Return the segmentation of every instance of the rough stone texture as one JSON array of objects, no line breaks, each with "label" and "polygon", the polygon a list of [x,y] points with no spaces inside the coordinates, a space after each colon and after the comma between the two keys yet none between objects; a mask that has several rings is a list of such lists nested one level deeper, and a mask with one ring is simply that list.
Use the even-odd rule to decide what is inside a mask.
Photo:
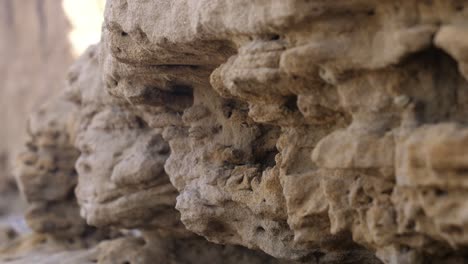
[{"label": "rough stone texture", "polygon": [[[105,89],[101,78],[98,60],[99,47],[90,47],[72,67],[68,76],[68,88],[56,99],[51,101],[31,117],[29,125],[30,141],[26,143],[26,150],[18,156],[17,178],[21,191],[29,202],[30,208],[26,216],[29,225],[38,235],[45,234],[44,240],[28,245],[34,237],[5,249],[4,260],[8,263],[29,263],[36,259],[44,263],[53,263],[62,257],[70,258],[73,263],[96,261],[100,263],[153,263],[156,258],[168,263],[240,263],[284,263],[263,253],[233,246],[222,246],[211,243],[187,230],[180,221],[180,216],[175,207],[177,193],[163,169],[170,150],[169,145],[162,139],[161,130],[149,129],[128,103],[112,98]],[[105,232],[109,228],[124,229],[121,234]],[[73,190],[76,184],[76,197],[81,209],[78,208]],[[100,229],[96,230],[86,225],[84,221]],[[51,260],[45,257],[52,253]],[[77,149],[72,146],[75,141]],[[73,167],[76,161],[76,172]],[[93,246],[100,241],[99,246]]]},{"label": "rough stone texture", "polygon": [[[101,243],[97,260],[102,263],[152,263],[157,258],[172,263],[240,262],[257,263],[276,260],[257,253],[230,246],[225,248],[205,241],[194,233],[218,244],[235,245],[262,251],[278,259],[313,263],[465,263],[467,256],[466,176],[468,163],[466,154],[468,102],[468,1],[454,0],[349,1],[263,0],[254,1],[202,0],[148,1],[107,0],[101,45],[89,50],[72,69],[66,99],[75,104],[79,113],[75,144],[81,154],[76,164],[78,176],[76,194],[81,216],[92,226],[132,229],[123,237]],[[48,193],[40,190],[26,178],[24,185],[44,196]]]},{"label": "rough stone texture", "polygon": [[215,242],[241,245],[262,250],[276,257],[291,259],[322,258],[331,255],[363,255],[374,252],[385,262],[423,261],[426,255],[434,259],[451,254],[463,254],[464,241],[463,198],[466,194],[462,185],[464,169],[463,128],[465,112],[467,41],[466,1],[269,1],[187,1],[159,2],[114,0],[107,3],[103,43],[108,52],[103,52],[105,78],[109,92],[134,104],[157,108],[165,107],[167,112],[163,118],[150,112],[142,118],[151,127],[164,129],[163,136],[170,146],[171,152],[165,166],[171,181],[180,193],[176,205],[187,228]]}]

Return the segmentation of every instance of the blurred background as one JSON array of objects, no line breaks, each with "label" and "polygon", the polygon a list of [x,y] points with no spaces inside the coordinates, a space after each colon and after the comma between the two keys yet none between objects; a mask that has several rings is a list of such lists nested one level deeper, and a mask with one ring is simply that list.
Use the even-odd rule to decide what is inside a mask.
[{"label": "blurred background", "polygon": [[0,224],[4,223],[19,229],[26,228],[22,216],[23,206],[16,189],[12,171],[15,156],[25,139],[28,115],[64,87],[68,69],[72,62],[90,45],[99,42],[104,8],[106,0],[0,0],[0,173]]}]

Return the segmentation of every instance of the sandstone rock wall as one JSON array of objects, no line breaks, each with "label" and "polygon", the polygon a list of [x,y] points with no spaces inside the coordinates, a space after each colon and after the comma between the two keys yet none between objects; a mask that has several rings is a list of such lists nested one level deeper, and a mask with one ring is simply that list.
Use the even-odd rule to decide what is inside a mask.
[{"label": "sandstone rock wall", "polygon": [[108,1],[104,34],[104,68],[108,91],[135,104],[167,108],[167,122],[156,121],[154,114],[143,118],[147,124],[164,128],[163,136],[172,149],[164,167],[179,193],[176,206],[187,228],[217,243],[237,244],[260,249],[279,258],[302,259],[310,255],[327,256],[343,250],[348,255],[361,246],[375,252],[385,262],[423,261],[425,255],[445,256],[454,247],[464,247],[464,203],[456,198],[467,194],[461,183],[464,173],[463,127],[466,111],[464,99],[468,83],[466,79],[467,27],[466,1],[268,1],[244,2],[217,1],[135,2]]},{"label": "sandstone rock wall", "polygon": [[[211,243],[187,230],[180,221],[180,216],[175,207],[177,193],[163,169],[170,150],[168,144],[162,139],[160,130],[153,130],[145,126],[127,102],[114,99],[105,91],[101,76],[101,68],[98,62],[98,47],[90,47],[69,71],[67,88],[56,98],[40,108],[29,120],[29,139],[17,160],[16,173],[18,184],[29,205],[25,218],[34,232],[32,238],[38,236],[42,239],[17,252],[8,248],[0,255],[18,261],[13,263],[28,263],[37,257],[47,263],[55,263],[61,257],[71,258],[71,263],[154,263],[158,258],[167,263],[237,263],[241,261],[248,263],[285,263],[262,253],[235,246],[222,246]],[[45,257],[44,251],[54,254],[52,260]],[[31,241],[19,242],[20,248]],[[82,153],[78,159],[78,150]],[[76,162],[76,170],[72,167]]]},{"label": "sandstone rock wall", "polygon": [[[73,123],[68,142],[80,151],[76,164],[76,201],[87,224],[100,228],[131,229],[118,239],[101,242],[97,261],[104,263],[153,263],[156,258],[176,263],[203,263],[205,255],[218,264],[228,256],[242,256],[244,263],[285,260],[313,263],[465,263],[467,258],[466,188],[467,160],[466,156],[468,75],[468,1],[452,0],[373,1],[369,0],[336,1],[276,0],[248,1],[209,0],[146,1],[107,0],[102,42],[88,51],[72,69],[63,101],[74,104],[78,118],[63,118]],[[233,246],[225,253],[215,244],[234,245],[265,252],[273,258]],[[18,173],[18,180],[43,196],[23,173]],[[61,103],[55,102],[49,117]],[[42,134],[49,128],[39,127]]]}]

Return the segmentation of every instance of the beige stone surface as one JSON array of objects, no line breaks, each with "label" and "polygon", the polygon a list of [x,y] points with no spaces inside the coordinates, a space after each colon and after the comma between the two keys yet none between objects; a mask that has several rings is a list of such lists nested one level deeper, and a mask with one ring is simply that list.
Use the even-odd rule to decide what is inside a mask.
[{"label": "beige stone surface", "polygon": [[[425,261],[449,254],[462,254],[463,250],[455,251],[449,247],[463,248],[463,205],[454,201],[467,195],[462,183],[464,155],[462,130],[466,113],[464,100],[467,86],[464,68],[467,46],[464,36],[467,15],[464,1],[236,1],[190,1],[158,2],[113,0],[107,3],[103,43],[107,52],[103,52],[104,71],[109,92],[136,105],[166,107],[167,119],[150,113],[142,118],[150,126],[164,129],[163,136],[172,149],[164,168],[179,193],[176,206],[187,228],[217,243],[237,244],[262,250],[278,258],[303,259],[311,255],[329,256],[342,252],[349,256],[375,252],[384,262]],[[450,122],[459,124],[454,132],[442,129],[430,134],[423,140],[417,131],[432,131],[432,126]],[[416,196],[425,188],[433,191],[442,188],[447,200]],[[438,133],[453,133],[441,138],[439,145],[428,145]],[[411,148],[403,143],[412,139],[422,141]],[[412,216],[417,211],[431,213],[426,216]],[[411,216],[419,223],[405,226]],[[437,168],[438,163],[445,164],[443,169]],[[411,165],[421,159],[422,165]],[[448,188],[448,181],[457,186]]]},{"label": "beige stone surface", "polygon": [[[80,153],[75,165],[77,173],[76,199],[82,216],[89,225],[120,230],[122,234],[117,238],[100,242],[95,260],[102,263],[154,263],[156,259],[168,263],[251,263],[279,262],[336,263],[467,263],[467,154],[468,78],[466,70],[468,61],[468,1],[443,0],[423,1],[414,0],[388,1],[356,0],[345,1],[267,0],[256,1],[202,0],[147,1],[107,0],[101,44],[89,49],[71,69],[67,91],[62,96],[77,109],[78,117],[59,118],[74,123],[71,142]],[[24,193],[41,198],[57,194],[40,188],[24,176]],[[53,114],[61,103],[54,101],[45,121],[67,113]],[[58,178],[50,178],[51,186],[64,186]]]},{"label": "beige stone surface", "polygon": [[[150,129],[127,102],[112,98],[107,92],[100,77],[101,70],[98,62],[99,46],[89,48],[72,67],[68,75],[68,87],[55,99],[43,106],[31,118],[29,124],[29,138],[22,153],[18,157],[16,176],[21,191],[30,206],[25,218],[36,235],[31,235],[24,241],[9,243],[0,254],[0,258],[9,263],[29,263],[34,260],[43,263],[56,263],[62,258],[69,258],[72,263],[86,263],[96,261],[100,263],[153,263],[156,258],[168,263],[240,263],[284,263],[263,253],[233,246],[222,246],[211,243],[187,230],[180,221],[180,215],[175,208],[177,192],[164,170],[164,164],[169,154],[169,145],[162,139],[161,130]],[[34,244],[35,236],[41,238]]]}]

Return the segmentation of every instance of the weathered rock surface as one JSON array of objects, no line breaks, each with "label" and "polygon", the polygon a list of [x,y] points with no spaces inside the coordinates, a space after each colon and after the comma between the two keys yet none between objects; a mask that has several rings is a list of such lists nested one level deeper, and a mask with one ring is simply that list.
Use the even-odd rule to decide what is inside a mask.
[{"label": "weathered rock surface", "polygon": [[[262,251],[278,259],[316,263],[465,263],[467,256],[467,157],[466,153],[468,105],[468,1],[378,1],[364,0],[342,1],[271,0],[259,1],[189,1],[107,0],[101,45],[89,50],[72,69],[66,97],[79,114],[71,136],[80,156],[76,163],[77,179],[76,196],[81,215],[90,226],[133,230],[123,237],[101,243],[97,260],[102,263],[153,263],[156,258],[171,263],[235,262],[257,263],[276,260],[255,252],[239,249],[234,245]],[[40,189],[27,177],[23,177],[25,194],[40,202],[52,194]],[[49,119],[59,116],[65,123],[74,119],[61,110],[60,114],[48,113]],[[57,179],[56,186],[63,186],[65,181]],[[230,245],[227,250],[216,244]]]},{"label": "weathered rock surface", "polygon": [[[187,230],[180,221],[180,215],[175,208],[177,192],[163,168],[170,150],[169,145],[162,139],[161,130],[149,129],[128,103],[111,97],[107,92],[100,77],[101,68],[98,62],[99,47],[90,47],[71,69],[68,78],[68,87],[59,97],[43,107],[31,117],[29,127],[30,141],[26,143],[26,150],[19,155],[16,174],[20,189],[25,196],[30,208],[26,216],[29,225],[43,240],[31,245],[31,240],[21,241],[5,249],[7,263],[28,263],[36,259],[44,263],[54,263],[62,257],[70,258],[71,263],[91,262],[108,263],[153,263],[157,258],[167,263],[236,263],[240,261],[248,263],[283,263],[265,254],[234,246],[222,246],[211,243]],[[115,231],[122,230],[122,235]]]}]

